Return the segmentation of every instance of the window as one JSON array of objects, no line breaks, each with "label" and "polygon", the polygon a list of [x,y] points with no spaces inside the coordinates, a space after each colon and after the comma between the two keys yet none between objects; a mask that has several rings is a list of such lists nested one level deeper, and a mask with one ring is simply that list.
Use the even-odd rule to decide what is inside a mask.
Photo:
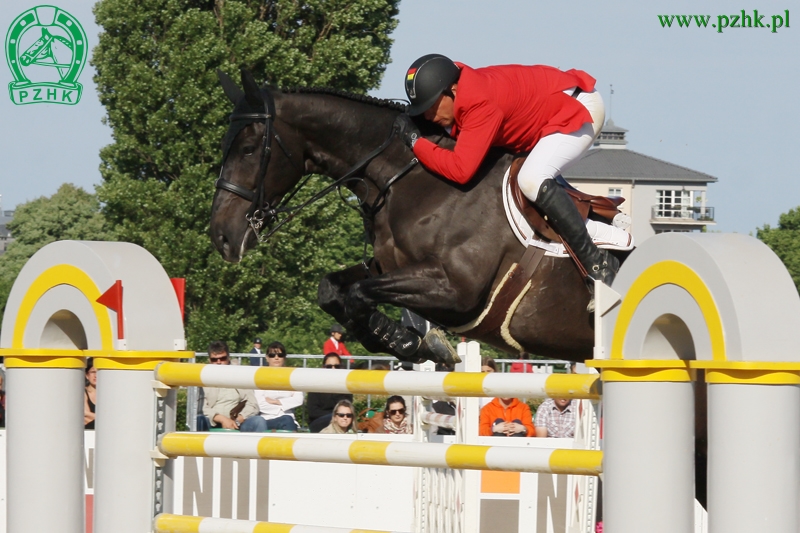
[{"label": "window", "polygon": [[608,190],[608,196],[611,197],[621,197],[622,195],[622,189],[620,188],[611,188],[611,186]]},{"label": "window", "polygon": [[691,191],[683,190],[657,190],[657,203],[656,218],[692,218],[691,204]]}]

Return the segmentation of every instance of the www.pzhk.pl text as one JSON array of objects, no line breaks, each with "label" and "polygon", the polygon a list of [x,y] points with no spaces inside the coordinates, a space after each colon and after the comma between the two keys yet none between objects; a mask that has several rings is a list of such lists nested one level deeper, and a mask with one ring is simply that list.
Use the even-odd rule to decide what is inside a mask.
[{"label": "www.pzhk.pl text", "polygon": [[[789,28],[789,10],[785,10],[782,15],[760,15],[758,10],[753,10],[751,14],[742,9],[740,14],[718,15],[716,23],[710,23],[711,27],[716,29],[718,33],[722,33],[724,29],[737,28],[770,28],[772,33],[777,33],[779,28]],[[712,19],[712,15],[657,15],[662,27],[682,27],[687,28],[695,26],[699,28],[707,28]],[[767,22],[763,22],[766,17]]]}]

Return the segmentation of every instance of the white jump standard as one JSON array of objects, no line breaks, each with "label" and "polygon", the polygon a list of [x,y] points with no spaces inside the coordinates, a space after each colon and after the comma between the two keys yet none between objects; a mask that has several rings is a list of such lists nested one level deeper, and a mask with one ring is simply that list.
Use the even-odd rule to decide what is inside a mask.
[{"label": "white jump standard", "polygon": [[[598,317],[596,359],[587,363],[602,369],[604,388],[604,526],[614,533],[693,533],[694,443],[694,381],[699,369],[705,369],[708,392],[708,509],[710,533],[797,532],[800,495],[800,375],[800,298],[789,274],[776,255],[757,239],[741,235],[670,233],[647,240],[625,261],[612,287],[623,297],[604,316]],[[752,433],[742,423],[754,420],[768,430]]]}]

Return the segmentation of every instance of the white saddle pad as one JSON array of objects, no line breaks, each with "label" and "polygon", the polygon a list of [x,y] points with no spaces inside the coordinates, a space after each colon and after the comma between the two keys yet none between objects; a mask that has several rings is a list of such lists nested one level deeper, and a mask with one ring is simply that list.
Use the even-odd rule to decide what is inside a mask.
[{"label": "white saddle pad", "polygon": [[[564,245],[560,243],[542,241],[536,238],[533,230],[522,213],[517,207],[512,196],[509,180],[510,168],[505,173],[502,190],[504,207],[509,224],[517,239],[525,246],[536,246],[546,250],[546,255],[561,257],[569,257]],[[591,220],[587,220],[587,229],[595,244],[600,248],[626,251],[634,249],[634,237],[623,228],[630,227],[630,219],[628,215],[621,214],[614,218],[614,226]]]}]

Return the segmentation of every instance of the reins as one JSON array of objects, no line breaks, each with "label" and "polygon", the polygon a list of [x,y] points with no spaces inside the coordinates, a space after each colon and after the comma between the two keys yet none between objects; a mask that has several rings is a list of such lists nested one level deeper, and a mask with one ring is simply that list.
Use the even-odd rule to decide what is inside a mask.
[{"label": "reins", "polygon": [[[245,216],[259,242],[264,242],[307,207],[348,182],[355,179],[366,182],[363,178],[354,176],[385,150],[391,143],[397,130],[394,126],[384,142],[359,161],[342,176],[298,205],[289,207],[288,204],[310,179],[310,174],[300,181],[276,206],[272,207],[264,198],[264,183],[268,166],[271,158],[271,140],[274,138],[291,163],[295,164],[291,154],[274,129],[275,109],[274,99],[268,90],[263,90],[265,113],[234,113],[229,117],[230,122],[245,120],[255,121],[263,119],[265,128],[262,138],[262,153],[258,169],[256,190],[254,191],[232,183],[222,178],[224,163],[214,187],[230,192],[252,202]],[[414,158],[389,179],[383,187],[378,186],[378,193],[374,201],[370,204],[359,198],[358,210],[364,220],[366,226],[385,203],[385,199],[391,185],[408,173],[419,162]],[[272,222],[276,222],[266,234],[260,233],[264,226]],[[278,215],[284,213],[288,215],[279,221]]]}]

